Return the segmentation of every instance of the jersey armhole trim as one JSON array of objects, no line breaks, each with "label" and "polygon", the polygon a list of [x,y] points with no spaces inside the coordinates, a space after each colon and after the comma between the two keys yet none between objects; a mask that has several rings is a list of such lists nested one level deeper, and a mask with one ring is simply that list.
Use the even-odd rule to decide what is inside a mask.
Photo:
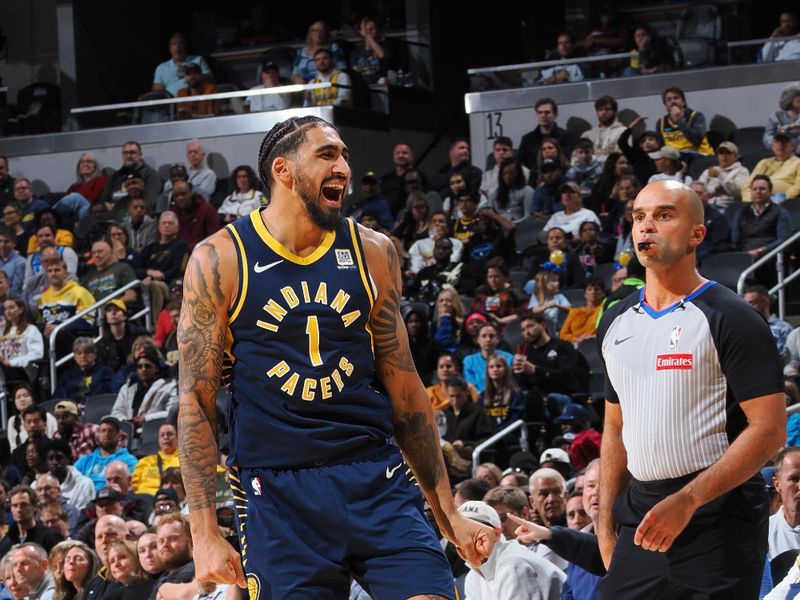
[{"label": "jersey armhole trim", "polygon": [[237,230],[233,227],[232,223],[225,227],[233,239],[237,254],[237,259],[239,263],[239,271],[240,275],[238,283],[236,302],[233,308],[230,312],[229,326],[234,322],[243,307],[246,296],[248,285],[248,279],[247,258],[245,248]]}]

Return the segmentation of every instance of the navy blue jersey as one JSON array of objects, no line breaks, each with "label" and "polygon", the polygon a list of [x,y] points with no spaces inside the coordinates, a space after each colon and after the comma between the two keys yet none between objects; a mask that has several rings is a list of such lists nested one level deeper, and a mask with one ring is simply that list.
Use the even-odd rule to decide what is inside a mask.
[{"label": "navy blue jersey", "polygon": [[327,234],[318,249],[306,257],[296,256],[278,243],[264,225],[259,209],[227,226],[237,249],[239,268],[239,287],[235,303],[230,312],[224,379],[231,391],[229,464],[244,468],[291,468],[343,459],[384,443],[392,434],[392,409],[387,397],[371,387],[374,371],[374,356],[369,316],[375,297],[355,222],[346,218],[336,230]]}]

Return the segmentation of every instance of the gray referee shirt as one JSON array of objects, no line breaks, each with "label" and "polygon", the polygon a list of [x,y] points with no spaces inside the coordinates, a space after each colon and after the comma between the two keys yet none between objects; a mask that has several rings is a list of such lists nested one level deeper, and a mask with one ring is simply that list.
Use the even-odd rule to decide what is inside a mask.
[{"label": "gray referee shirt", "polygon": [[784,386],[781,364],[774,339],[764,318],[733,292],[711,280],[681,301],[658,312],[644,302],[646,287],[620,301],[604,314],[598,330],[597,341],[606,369],[605,399],[621,405],[623,421],[622,437],[628,460],[628,469],[634,478],[641,481],[672,479],[704,469],[717,461],[748,423],[739,403],[759,396],[783,392]]}]

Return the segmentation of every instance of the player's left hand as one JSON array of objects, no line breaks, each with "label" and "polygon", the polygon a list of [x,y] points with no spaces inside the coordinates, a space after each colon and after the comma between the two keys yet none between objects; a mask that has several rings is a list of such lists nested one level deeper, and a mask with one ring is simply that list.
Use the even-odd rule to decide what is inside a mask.
[{"label": "player's left hand", "polygon": [[693,515],[695,508],[692,503],[678,492],[665,498],[657,504],[647,513],[635,532],[634,543],[646,550],[653,551],[666,552],[678,536],[684,529]]},{"label": "player's left hand", "polygon": [[491,554],[496,538],[495,532],[491,528],[476,521],[457,515],[450,522],[456,539],[452,540],[461,558],[473,568],[478,568]]}]

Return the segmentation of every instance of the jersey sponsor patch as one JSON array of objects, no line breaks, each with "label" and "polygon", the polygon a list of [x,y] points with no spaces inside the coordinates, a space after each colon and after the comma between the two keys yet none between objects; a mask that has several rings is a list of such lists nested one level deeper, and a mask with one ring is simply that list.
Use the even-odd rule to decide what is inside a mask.
[{"label": "jersey sponsor patch", "polygon": [[693,369],[693,354],[662,354],[656,356],[656,370],[689,370]]},{"label": "jersey sponsor patch", "polygon": [[335,249],[336,262],[338,266],[354,266],[354,262],[351,253],[349,249]]}]

